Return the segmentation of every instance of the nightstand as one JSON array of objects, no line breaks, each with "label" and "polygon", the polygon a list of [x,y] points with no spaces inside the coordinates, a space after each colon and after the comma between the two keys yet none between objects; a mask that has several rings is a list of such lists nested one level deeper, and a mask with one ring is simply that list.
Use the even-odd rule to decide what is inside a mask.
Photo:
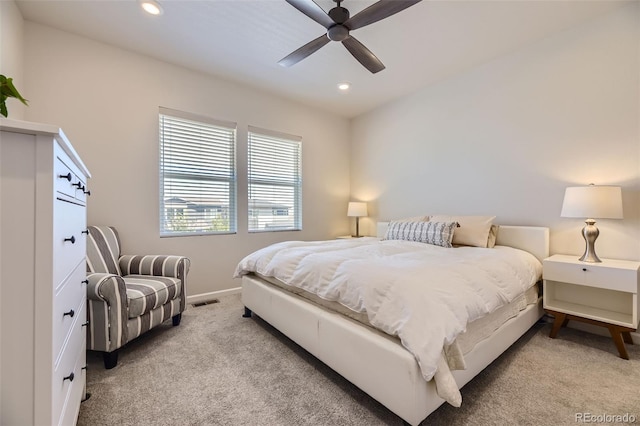
[{"label": "nightstand", "polygon": [[543,261],[543,276],[544,280],[543,301],[544,310],[556,317],[549,337],[555,338],[559,330],[571,320],[579,321],[608,328],[621,358],[629,359],[624,343],[633,344],[630,332],[635,331],[638,325],[638,312],[640,308],[638,299],[640,268],[640,262],[608,259],[603,259],[601,263],[588,263],[579,261],[578,256],[568,255],[553,255]]}]

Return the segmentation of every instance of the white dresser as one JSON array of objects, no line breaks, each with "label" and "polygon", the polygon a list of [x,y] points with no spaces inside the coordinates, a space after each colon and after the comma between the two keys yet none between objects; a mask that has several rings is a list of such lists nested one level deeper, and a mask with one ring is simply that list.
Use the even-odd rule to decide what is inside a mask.
[{"label": "white dresser", "polygon": [[0,118],[0,425],[72,425],[76,423],[81,401],[85,395],[86,299],[86,217],[87,179],[91,175],[60,128],[54,126]]}]

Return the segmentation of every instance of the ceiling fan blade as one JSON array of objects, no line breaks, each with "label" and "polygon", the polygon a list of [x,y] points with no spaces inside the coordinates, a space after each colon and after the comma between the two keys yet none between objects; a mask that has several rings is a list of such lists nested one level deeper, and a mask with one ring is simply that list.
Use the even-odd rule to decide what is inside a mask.
[{"label": "ceiling fan blade", "polygon": [[327,29],[332,26],[335,25],[335,21],[318,5],[312,0],[285,0],[290,4],[308,17],[322,25]]},{"label": "ceiling fan blade", "polygon": [[381,0],[361,11],[349,19],[343,24],[350,30],[354,30],[365,26],[386,18],[395,14],[421,1],[422,0]]},{"label": "ceiling fan blade", "polygon": [[278,64],[285,67],[289,67],[297,63],[308,56],[315,52],[325,45],[331,40],[325,34],[306,44],[279,61]]},{"label": "ceiling fan blade", "polygon": [[376,73],[386,68],[379,59],[366,47],[352,36],[342,41],[343,44],[350,53],[366,68],[372,73]]}]

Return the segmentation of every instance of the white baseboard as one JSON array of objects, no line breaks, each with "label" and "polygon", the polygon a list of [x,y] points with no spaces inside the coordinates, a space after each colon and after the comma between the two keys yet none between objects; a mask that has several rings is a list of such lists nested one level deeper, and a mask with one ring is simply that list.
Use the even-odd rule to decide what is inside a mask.
[{"label": "white baseboard", "polygon": [[241,291],[241,287],[217,291],[187,296],[187,303],[189,304],[206,302],[217,298],[223,296],[240,293]]}]

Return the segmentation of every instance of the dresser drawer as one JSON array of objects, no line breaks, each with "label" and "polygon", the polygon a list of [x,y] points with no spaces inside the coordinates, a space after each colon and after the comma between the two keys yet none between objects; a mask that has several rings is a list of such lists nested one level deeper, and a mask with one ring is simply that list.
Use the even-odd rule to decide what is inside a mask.
[{"label": "dresser drawer", "polygon": [[55,200],[54,211],[54,239],[53,243],[54,259],[53,270],[54,268],[54,283],[57,287],[66,279],[73,269],[86,255],[86,234],[82,232],[86,230],[86,207],[59,200]]},{"label": "dresser drawer", "polygon": [[545,280],[561,282],[633,293],[637,293],[637,270],[615,268],[600,264],[586,263],[575,263],[557,262],[545,260],[543,276]]},{"label": "dresser drawer", "polygon": [[84,204],[86,200],[87,182],[86,178],[75,165],[63,150],[57,145],[55,150],[54,177],[54,184],[56,197],[67,200]]},{"label": "dresser drawer", "polygon": [[[68,339],[71,328],[77,322],[83,323],[86,322],[86,284],[81,281],[86,279],[85,265],[82,261],[70,276],[58,290],[54,300],[52,324],[53,335],[52,336],[54,359],[58,359],[61,350],[65,343]],[[73,317],[70,315],[73,310]]]},{"label": "dresser drawer", "polygon": [[[53,424],[74,424],[76,417],[73,417],[74,422],[65,423],[65,417],[76,414],[81,398],[81,394],[84,390],[85,370],[82,369],[86,364],[86,332],[80,321],[76,321],[71,336],[67,344],[64,348],[58,364],[54,366],[54,370],[52,386],[52,400]],[[71,374],[73,374],[73,380],[67,379]]]},{"label": "dresser drawer", "polygon": [[72,198],[74,198],[77,186],[72,185],[78,181],[76,175],[72,172],[71,168],[66,165],[63,158],[57,156],[55,157],[54,172],[54,184],[56,195],[65,195]]}]

